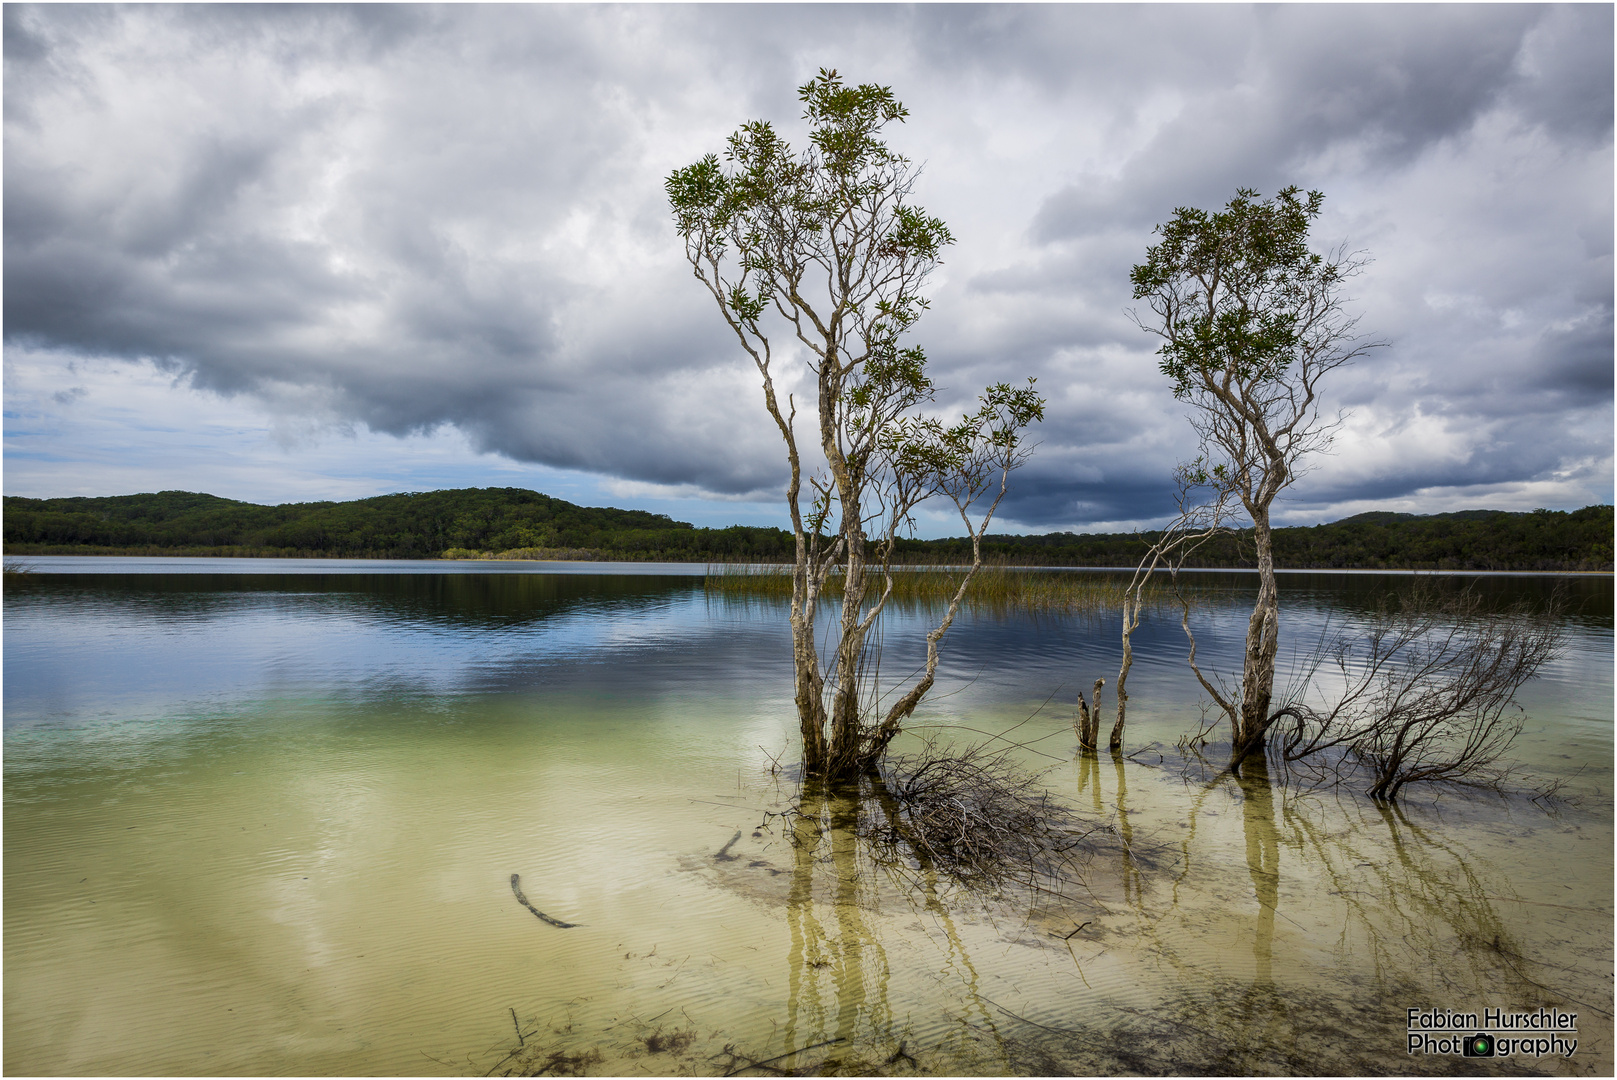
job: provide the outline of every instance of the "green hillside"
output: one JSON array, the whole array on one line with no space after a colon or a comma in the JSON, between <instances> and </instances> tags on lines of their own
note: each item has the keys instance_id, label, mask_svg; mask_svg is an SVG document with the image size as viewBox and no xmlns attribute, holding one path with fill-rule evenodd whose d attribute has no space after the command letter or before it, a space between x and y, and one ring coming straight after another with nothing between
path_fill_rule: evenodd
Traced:
<instances>
[{"instance_id":1,"label":"green hillside","mask_svg":"<svg viewBox=\"0 0 1617 1080\"><path fill-rule=\"evenodd\" d=\"M182 491L101 498L32 499L5 497L4 543L7 554L77 553L104 550L173 554L237 554L366 558L438 558L451 549L497 552L518 549L579 551L605 559L731 559L776 557L790 548L790 535L775 529L701 529L644 511L583 507L522 488L487 488L390 495L348 502L299 503L268 507Z\"/></svg>"},{"instance_id":2,"label":"green hillside","mask_svg":"<svg viewBox=\"0 0 1617 1080\"><path fill-rule=\"evenodd\" d=\"M792 538L785 530L758 527L702 528L643 511L584 507L519 488L486 488L389 495L355 501L259 505L194 493L170 492L98 498L33 499L5 496L4 541L6 554L189 554L369 558L432 558L507 553L516 557L688 561L779 561L791 558ZM1514 513L1478 510L1423 516L1375 511L1321 526L1276 529L1274 535L1276 564L1285 568L1611 571L1614 509L1603 504L1571 512ZM1146 542L1138 535L1053 533L1040 536L988 536L984 554L1015 565L1126 566L1136 562ZM969 543L962 539L901 541L901 561L956 562L969 557ZM1238 534L1206 546L1196 566L1251 566L1250 542Z\"/></svg>"}]
</instances>

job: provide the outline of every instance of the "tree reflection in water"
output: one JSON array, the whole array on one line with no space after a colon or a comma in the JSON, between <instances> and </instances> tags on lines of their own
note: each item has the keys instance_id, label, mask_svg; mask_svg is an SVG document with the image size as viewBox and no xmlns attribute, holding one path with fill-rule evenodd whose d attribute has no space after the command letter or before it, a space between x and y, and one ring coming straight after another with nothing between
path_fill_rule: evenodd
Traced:
<instances>
[{"instance_id":1,"label":"tree reflection in water","mask_svg":"<svg viewBox=\"0 0 1617 1080\"><path fill-rule=\"evenodd\" d=\"M951 876L920 852L892 842L903 812L893 792L873 777L852 786L803 785L785 820L790 853L771 903L784 907L786 988L761 1014L743 1007L691 1047L683 1062L727 1074L1323 1074L1446 1073L1455 1061L1405 1053L1405 1008L1438 1006L1458 1009L1559 1007L1580 1013L1578 1057L1556 1066L1575 1073L1602 1072L1611 1053L1598 940L1572 965L1531 959L1545 954L1541 924L1508 911L1510 884L1484 852L1444 837L1431 813L1313 791L1300 795L1254 760L1244 773L1186 786L1182 773L1085 752L1072 762L1078 805L1101 830L1089 841L1083 875L1065 894L1030 879L978 889ZM607 1070L639 1060L604 1047ZM1564 935L1588 924L1568 905Z\"/></svg>"},{"instance_id":2,"label":"tree reflection in water","mask_svg":"<svg viewBox=\"0 0 1617 1080\"><path fill-rule=\"evenodd\" d=\"M1271 985L1274 924L1279 898L1280 867L1279 840L1274 818L1273 796L1265 759L1259 757L1250 761L1238 781L1242 794L1242 816L1248 869L1253 885L1258 908L1253 937L1254 985Z\"/></svg>"},{"instance_id":3,"label":"tree reflection in water","mask_svg":"<svg viewBox=\"0 0 1617 1080\"><path fill-rule=\"evenodd\" d=\"M1480 1012L1485 1007L1580 1010L1587 1021L1589 1056L1560 1063L1584 1073L1610 1060L1608 988L1603 988L1596 948L1585 965L1540 964L1528 958L1542 950L1519 941L1521 928L1538 924L1501 916L1512 887L1490 862L1417 821L1412 812L1330 792L1293 796L1255 758L1239 779L1224 774L1192 795L1177 870L1169 887L1148 894L1133 925L1162 963L1170 990L1159 1008L1135 1012L1134 1032L1173 1059L1193 1055L1207 1073L1446 1072L1451 1063L1404 1053L1405 1008L1440 1005ZM1238 796L1248 900L1222 874L1234 838L1218 834L1222 796ZM1120 823L1127 818L1121 775L1117 801ZM1283 875L1283 853L1293 869Z\"/></svg>"},{"instance_id":4,"label":"tree reflection in water","mask_svg":"<svg viewBox=\"0 0 1617 1080\"><path fill-rule=\"evenodd\" d=\"M795 861L788 902L790 995L783 1050L818 1049L817 1071L895 1070L920 1062L949 1071L1206 1073L1443 1072L1449 1063L1404 1054L1402 1009L1434 1002L1573 1006L1574 993L1549 992L1499 915L1490 879L1458 848L1411 821L1403 809L1291 796L1256 762L1239 778L1224 776L1190 796L1191 820L1239 822L1239 835L1188 825L1175 872L1167 875L1161 847L1137 826L1129 781L1150 778L1118 754L1108 768L1088 752L1075 761L1078 803L1115 824L1115 843L1097 847L1088 884L1110 948L1129 954L1140 982L1160 988L1144 1008L1095 985L1062 1015L1021 1016L988 992L957 925L963 893L921 857L899 862L869 837L871 818L899 813L889 794L869 783L860 792L805 788L794 824ZM888 998L894 972L882 933L907 908L935 927L944 960L938 977L953 982L960 1014L944 1038L926 1037ZM1023 914L1043 929L1058 904L1036 897ZM1108 953L1072 954L1081 979L1085 964Z\"/></svg>"},{"instance_id":5,"label":"tree reflection in water","mask_svg":"<svg viewBox=\"0 0 1617 1080\"><path fill-rule=\"evenodd\" d=\"M946 884L924 853L908 850L909 859L897 858L890 845L870 840L873 831L889 838L900 813L897 802L878 777L866 777L857 787L805 781L791 823L794 860L786 907L790 938L784 1052L790 1054L834 1042L816 1071L859 1071L872 1067L916 1066L918 1054L948 1059L968 1049L960 1043L969 1027L999 1036L994 1017L979 995L980 978L942 892ZM888 995L892 973L882 936L872 925L883 920L883 896L906 907L942 932L941 980L960 981L969 1015L941 1045L920 1046L908 1017L896 1017ZM873 829L868 814L887 828ZM982 1055L981 1046L969 1049L973 1057Z\"/></svg>"}]
</instances>

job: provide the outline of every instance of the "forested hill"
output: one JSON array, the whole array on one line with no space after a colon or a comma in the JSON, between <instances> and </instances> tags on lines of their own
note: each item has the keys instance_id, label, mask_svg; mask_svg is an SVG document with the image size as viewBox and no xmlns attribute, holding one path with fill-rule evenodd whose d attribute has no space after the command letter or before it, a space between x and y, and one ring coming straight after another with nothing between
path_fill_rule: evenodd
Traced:
<instances>
[{"instance_id":1,"label":"forested hill","mask_svg":"<svg viewBox=\"0 0 1617 1080\"><path fill-rule=\"evenodd\" d=\"M190 554L372 558L428 558L504 554L508 557L694 561L777 561L791 559L792 537L783 530L757 527L701 528L643 511L583 507L523 489L487 488L390 495L356 501L259 505L181 491L98 498L33 499L5 496L4 539L6 554ZM1576 510L1517 513L1481 510L1423 516L1377 512L1316 526L1274 530L1275 563L1284 568L1318 568L1611 571L1613 564L1613 508L1605 504ZM993 535L985 542L985 554L998 560L1031 565L1132 566L1145 546L1135 534L1051 534L1039 536ZM902 541L900 560L955 562L969 557L969 543L958 540ZM1252 566L1250 541L1237 535L1205 548L1197 566Z\"/></svg>"},{"instance_id":2,"label":"forested hill","mask_svg":"<svg viewBox=\"0 0 1617 1080\"><path fill-rule=\"evenodd\" d=\"M439 558L447 553L564 552L570 557L636 560L774 559L791 550L790 534L771 528L702 529L645 511L584 507L519 488L475 488L382 496L349 502L318 502L264 506L193 493L171 492L100 498L33 499L5 497L4 541L7 554L86 553L98 548L171 553L369 558Z\"/></svg>"},{"instance_id":3,"label":"forested hill","mask_svg":"<svg viewBox=\"0 0 1617 1080\"><path fill-rule=\"evenodd\" d=\"M1500 571L1611 571L1613 567L1613 506L1597 505L1570 512L1541 510L1528 513L1476 510L1429 515L1371 512L1317 526L1278 528L1272 532L1275 565L1286 569L1426 569ZM1132 566L1138 561L1147 541L1134 534L1084 534L1058 533L1037 536L992 536L994 553L1010 561L1037 565ZM1208 542L1187 565L1202 568L1255 566L1249 530ZM927 542L929 555L969 556L969 542L962 539Z\"/></svg>"}]
</instances>

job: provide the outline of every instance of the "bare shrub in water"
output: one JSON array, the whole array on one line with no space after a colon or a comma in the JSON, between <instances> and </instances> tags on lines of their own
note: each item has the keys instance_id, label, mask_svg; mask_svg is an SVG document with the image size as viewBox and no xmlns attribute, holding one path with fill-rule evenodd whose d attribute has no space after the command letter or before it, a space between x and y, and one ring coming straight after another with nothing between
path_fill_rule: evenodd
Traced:
<instances>
[{"instance_id":1,"label":"bare shrub in water","mask_svg":"<svg viewBox=\"0 0 1617 1080\"><path fill-rule=\"evenodd\" d=\"M1279 750L1286 762L1299 762L1341 748L1373 778L1367 794L1378 800L1396 800L1404 786L1412 782L1495 783L1501 778L1496 764L1507 754L1523 725L1514 696L1556 652L1562 640L1555 602L1541 612L1524 603L1496 612L1483 611L1481 599L1471 588L1446 596L1431 586L1419 586L1380 610L1364 637L1339 634L1323 641L1305 664L1305 682L1316 682L1319 671L1334 669L1339 690L1316 706L1297 699L1276 712L1275 720L1288 719Z\"/></svg>"},{"instance_id":2,"label":"bare shrub in water","mask_svg":"<svg viewBox=\"0 0 1617 1080\"><path fill-rule=\"evenodd\" d=\"M1122 658L1115 687L1116 719L1109 738L1109 750L1117 753L1122 747L1128 699L1127 678L1133 663L1132 635L1139 627L1143 611L1151 604L1153 575L1160 570L1166 572L1172 581L1173 594L1181 609L1181 623L1191 640L1190 665L1199 680L1222 704L1222 700L1195 664L1195 642L1189 628L1190 602L1181 588L1179 573L1189 558L1209 540L1228 531L1225 525L1232 490L1221 465L1209 472L1199 459L1176 468L1178 514L1144 553L1120 599ZM1095 680L1092 703L1086 703L1080 690L1077 702L1078 712L1073 725L1082 751L1093 753L1097 748L1103 679ZM1197 499L1197 491L1210 486L1214 497L1204 502Z\"/></svg>"},{"instance_id":3,"label":"bare shrub in water","mask_svg":"<svg viewBox=\"0 0 1617 1080\"><path fill-rule=\"evenodd\" d=\"M888 814L873 829L871 838L891 849L908 848L916 857L957 881L995 886L1011 879L1059 877L1094 826L1086 827L1069 808L1052 797L1039 778L1017 766L1007 751L991 752L980 744L958 752L927 744L919 754L893 756L884 769L885 788L892 801Z\"/></svg>"}]
</instances>

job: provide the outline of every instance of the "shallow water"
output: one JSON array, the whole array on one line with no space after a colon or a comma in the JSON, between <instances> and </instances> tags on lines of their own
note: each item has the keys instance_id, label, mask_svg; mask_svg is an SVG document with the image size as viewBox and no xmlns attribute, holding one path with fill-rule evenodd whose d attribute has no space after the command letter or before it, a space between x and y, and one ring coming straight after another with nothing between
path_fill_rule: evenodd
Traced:
<instances>
[{"instance_id":1,"label":"shallow water","mask_svg":"<svg viewBox=\"0 0 1617 1080\"><path fill-rule=\"evenodd\" d=\"M11 1073L722 1073L752 1062L825 1071L1248 1073L1612 1072L1612 599L1610 578L1575 580L1567 650L1521 697L1530 715L1516 754L1535 776L1566 779L1572 800L1547 812L1524 798L1424 792L1385 812L1348 787L1307 792L1280 777L1205 785L1169 748L1199 717L1175 619L1151 619L1136 640L1127 759L1075 757L1070 718L1074 690L1117 669L1114 620L965 617L945 641L945 675L913 727L951 739L1007 731L1048 787L1105 830L1065 895L974 894L882 862L854 828L855 803L808 800L824 831L775 817L798 792L772 760L791 761L790 646L778 604L710 599L692 577L608 574L371 572L371 564L338 564L317 574L225 573L180 573L31 574L5 581L4 1066ZM1579 1014L1574 1055L1482 1062L1406 1053L1406 1007L1517 1010L1548 1005ZM1324 623L1353 623L1401 578L1294 574L1284 579L1285 656L1312 644ZM1201 616L1201 658L1231 666L1251 579L1231 574ZM918 655L923 623L911 612L886 631L890 670ZM1487 579L1500 600L1545 592L1551 579ZM516 901L511 874L535 907L575 928L544 924Z\"/></svg>"}]
</instances>

